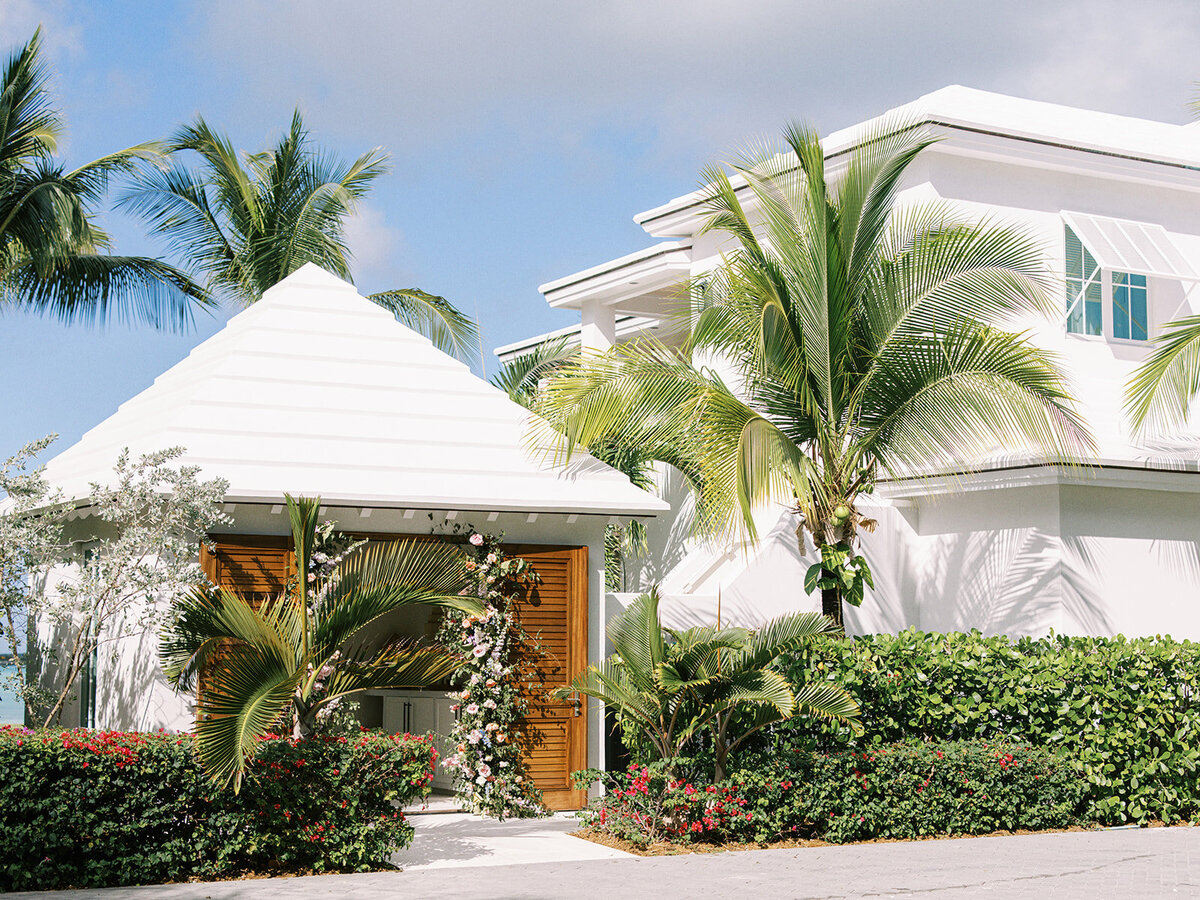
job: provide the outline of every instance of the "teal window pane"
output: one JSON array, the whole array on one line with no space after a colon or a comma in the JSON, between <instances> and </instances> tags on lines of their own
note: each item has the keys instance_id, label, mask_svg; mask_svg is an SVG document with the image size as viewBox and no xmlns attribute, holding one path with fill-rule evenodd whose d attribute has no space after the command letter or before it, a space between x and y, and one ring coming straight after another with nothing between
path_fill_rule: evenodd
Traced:
<instances>
[{"instance_id":1,"label":"teal window pane","mask_svg":"<svg viewBox=\"0 0 1200 900\"><path fill-rule=\"evenodd\" d=\"M1067 333L1094 335L1103 334L1102 315L1102 295L1099 270L1094 258L1073 231L1064 225L1066 284Z\"/></svg>"},{"instance_id":2,"label":"teal window pane","mask_svg":"<svg viewBox=\"0 0 1200 900\"><path fill-rule=\"evenodd\" d=\"M1117 284L1117 277L1118 273L1114 273L1113 300L1113 329L1114 337L1122 339L1130 339L1129 288L1123 284Z\"/></svg>"},{"instance_id":3,"label":"teal window pane","mask_svg":"<svg viewBox=\"0 0 1200 900\"><path fill-rule=\"evenodd\" d=\"M1119 272L1112 272L1112 290L1113 334L1114 338L1143 341L1148 340L1147 293L1147 279L1145 275Z\"/></svg>"},{"instance_id":4,"label":"teal window pane","mask_svg":"<svg viewBox=\"0 0 1200 900\"><path fill-rule=\"evenodd\" d=\"M1146 287L1130 287L1131 337L1136 340L1144 341L1148 339L1147 292ZM1136 278L1140 277L1144 285L1145 280L1144 276L1133 276Z\"/></svg>"}]
</instances>

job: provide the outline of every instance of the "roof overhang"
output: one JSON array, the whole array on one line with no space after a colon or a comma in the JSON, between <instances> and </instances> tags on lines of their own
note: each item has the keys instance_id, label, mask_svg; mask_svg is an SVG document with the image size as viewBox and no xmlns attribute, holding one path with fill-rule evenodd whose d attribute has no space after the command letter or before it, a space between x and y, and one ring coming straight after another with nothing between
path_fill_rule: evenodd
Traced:
<instances>
[{"instance_id":1,"label":"roof overhang","mask_svg":"<svg viewBox=\"0 0 1200 900\"><path fill-rule=\"evenodd\" d=\"M542 285L538 288L552 308L578 309L584 300L601 302L606 305L613 305L646 295L677 291L681 282L690 276L691 269L691 242L665 242Z\"/></svg>"},{"instance_id":2,"label":"roof overhang","mask_svg":"<svg viewBox=\"0 0 1200 900\"><path fill-rule=\"evenodd\" d=\"M1167 232L1161 225L1074 212L1063 210L1061 214L1062 219L1074 232L1103 269L1190 282L1200 281L1200 276L1176 247Z\"/></svg>"},{"instance_id":3,"label":"roof overhang","mask_svg":"<svg viewBox=\"0 0 1200 900\"><path fill-rule=\"evenodd\" d=\"M876 493L883 500L917 502L955 494L1016 488L1061 485L1200 493L1200 461L1181 457L1155 456L1147 458L1108 458L1082 463L1028 459L1014 459L1004 464L989 465L973 471L948 472L906 478L880 479Z\"/></svg>"},{"instance_id":4,"label":"roof overhang","mask_svg":"<svg viewBox=\"0 0 1200 900\"><path fill-rule=\"evenodd\" d=\"M1200 190L1196 175L1200 168L1200 145L1196 138L1197 124L1180 125L1069 107L951 85L874 118L834 132L821 140L829 175L866 138L888 122L903 122L905 127L923 129L948 141L931 149L936 153L964 153L1077 172L1092 167L1106 176L1147 182L1177 189ZM706 190L702 188L635 215L633 220L653 237L688 239L703 223ZM738 193L749 191L744 179L735 175L730 179Z\"/></svg>"},{"instance_id":5,"label":"roof overhang","mask_svg":"<svg viewBox=\"0 0 1200 900\"><path fill-rule=\"evenodd\" d=\"M495 348L494 354L502 364L506 364L535 350L543 345L563 340L568 348L578 348L581 343L582 325L576 324ZM615 320L615 333L618 340L626 336L642 334L660 327L660 319L634 315L616 315Z\"/></svg>"}]
</instances>

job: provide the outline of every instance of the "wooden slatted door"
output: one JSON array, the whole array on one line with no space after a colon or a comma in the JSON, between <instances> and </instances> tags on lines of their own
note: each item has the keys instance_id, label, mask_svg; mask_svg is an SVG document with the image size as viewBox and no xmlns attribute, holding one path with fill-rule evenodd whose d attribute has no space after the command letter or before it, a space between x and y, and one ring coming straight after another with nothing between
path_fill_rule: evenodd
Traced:
<instances>
[{"instance_id":1,"label":"wooden slatted door","mask_svg":"<svg viewBox=\"0 0 1200 900\"><path fill-rule=\"evenodd\" d=\"M517 602L516 617L535 643L528 657L535 675L524 691L529 707L526 725L535 741L526 762L529 772L550 810L578 809L586 803L586 792L573 790L569 774L587 766L587 735L586 704L554 700L547 697L548 691L566 684L587 665L587 547L551 548L533 545L505 548L507 554L527 559L542 581Z\"/></svg>"}]
</instances>

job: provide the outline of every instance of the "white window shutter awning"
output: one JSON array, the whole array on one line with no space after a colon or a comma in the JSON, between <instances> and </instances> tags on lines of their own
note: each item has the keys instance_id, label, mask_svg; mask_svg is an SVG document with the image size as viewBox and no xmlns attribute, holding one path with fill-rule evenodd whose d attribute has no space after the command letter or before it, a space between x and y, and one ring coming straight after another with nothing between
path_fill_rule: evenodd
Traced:
<instances>
[{"instance_id":1,"label":"white window shutter awning","mask_svg":"<svg viewBox=\"0 0 1200 900\"><path fill-rule=\"evenodd\" d=\"M1200 275L1176 247L1162 225L1066 211L1061 211L1061 218L1075 233L1102 268L1124 272L1191 282L1200 281Z\"/></svg>"}]
</instances>

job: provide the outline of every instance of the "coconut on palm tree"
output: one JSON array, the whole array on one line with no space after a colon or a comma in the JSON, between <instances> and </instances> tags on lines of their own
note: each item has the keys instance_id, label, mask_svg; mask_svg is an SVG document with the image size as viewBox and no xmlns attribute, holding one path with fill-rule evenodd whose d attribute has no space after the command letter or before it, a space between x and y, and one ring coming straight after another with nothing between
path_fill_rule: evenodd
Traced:
<instances>
[{"instance_id":1,"label":"coconut on palm tree","mask_svg":"<svg viewBox=\"0 0 1200 900\"><path fill-rule=\"evenodd\" d=\"M777 618L756 629L699 626L680 631L661 627L658 592L654 590L637 598L628 608L610 619L607 632L615 655L584 670L568 685L553 692L564 700L576 692L599 699L645 737L657 756L669 765L684 755L685 746L704 730L713 738L716 782L726 778L730 756L752 735L768 725L801 715L848 723L860 715L857 704L842 687L827 681L816 681L794 689L772 665L781 655L838 630L827 617L814 613L799 613Z\"/></svg>"},{"instance_id":2,"label":"coconut on palm tree","mask_svg":"<svg viewBox=\"0 0 1200 900\"><path fill-rule=\"evenodd\" d=\"M818 579L824 613L841 623L843 599L858 600L867 571L855 556L857 533L874 526L857 502L879 479L976 470L989 453L1029 451L1056 458L1088 455L1093 445L1053 358L1004 326L1025 316L1054 314L1055 300L1042 247L1033 237L1001 224L964 222L945 205L898 208L897 198L905 171L931 140L907 123L892 123L861 141L836 179L828 179L818 134L800 125L786 129L787 152L750 155L733 166L740 185L722 167L705 171L707 230L728 239L719 264L691 288L689 338L679 350L648 338L566 366L547 384L540 407L560 434L544 434L559 458L602 439L639 447L648 455L680 467L695 489L702 528L722 536L738 529L755 538L755 511L772 502L792 508L802 516L798 535L803 550L809 534L823 557ZM694 363L696 359L715 360L725 375Z\"/></svg>"},{"instance_id":3,"label":"coconut on palm tree","mask_svg":"<svg viewBox=\"0 0 1200 900\"><path fill-rule=\"evenodd\" d=\"M347 280L352 280L344 226L377 178L387 171L387 155L380 147L369 151L348 164L312 145L298 109L288 130L273 148L256 154L237 152L228 138L201 118L179 130L166 146L176 159L169 167L145 167L119 201L121 206L145 217L153 233L165 239L172 250L216 296L238 305L250 305L268 289L309 261ZM444 298L413 288L382 291L367 297L395 314L399 320L430 338L441 349L464 358L478 352L476 324ZM193 154L197 165L188 165Z\"/></svg>"},{"instance_id":4,"label":"coconut on palm tree","mask_svg":"<svg viewBox=\"0 0 1200 900\"><path fill-rule=\"evenodd\" d=\"M258 742L274 728L290 729L296 739L308 738L322 718L345 699L369 690L423 687L443 682L462 661L441 646L390 636L381 628L390 614L416 605L437 606L481 614L480 602L464 594L470 585L461 549L437 542L369 542L352 550L337 567L331 579L314 589L308 578L317 542L319 499L287 498L298 575L285 593L265 603L225 589L196 588L178 603L175 624L163 635L160 652L165 675L177 689L198 689L195 732L198 758L213 778L239 784Z\"/></svg>"},{"instance_id":5,"label":"coconut on palm tree","mask_svg":"<svg viewBox=\"0 0 1200 900\"><path fill-rule=\"evenodd\" d=\"M95 219L95 207L102 200L111 175L129 170L138 162L161 157L159 145L148 143L117 151L69 171L54 157L64 123L48 92L49 72L42 57L40 29L6 61L0 81L0 306L50 316L65 322L101 322L113 319L146 323L156 327L185 328L191 321L193 309L209 305L206 293L183 272L159 260L109 254L110 240Z\"/></svg>"}]
</instances>

